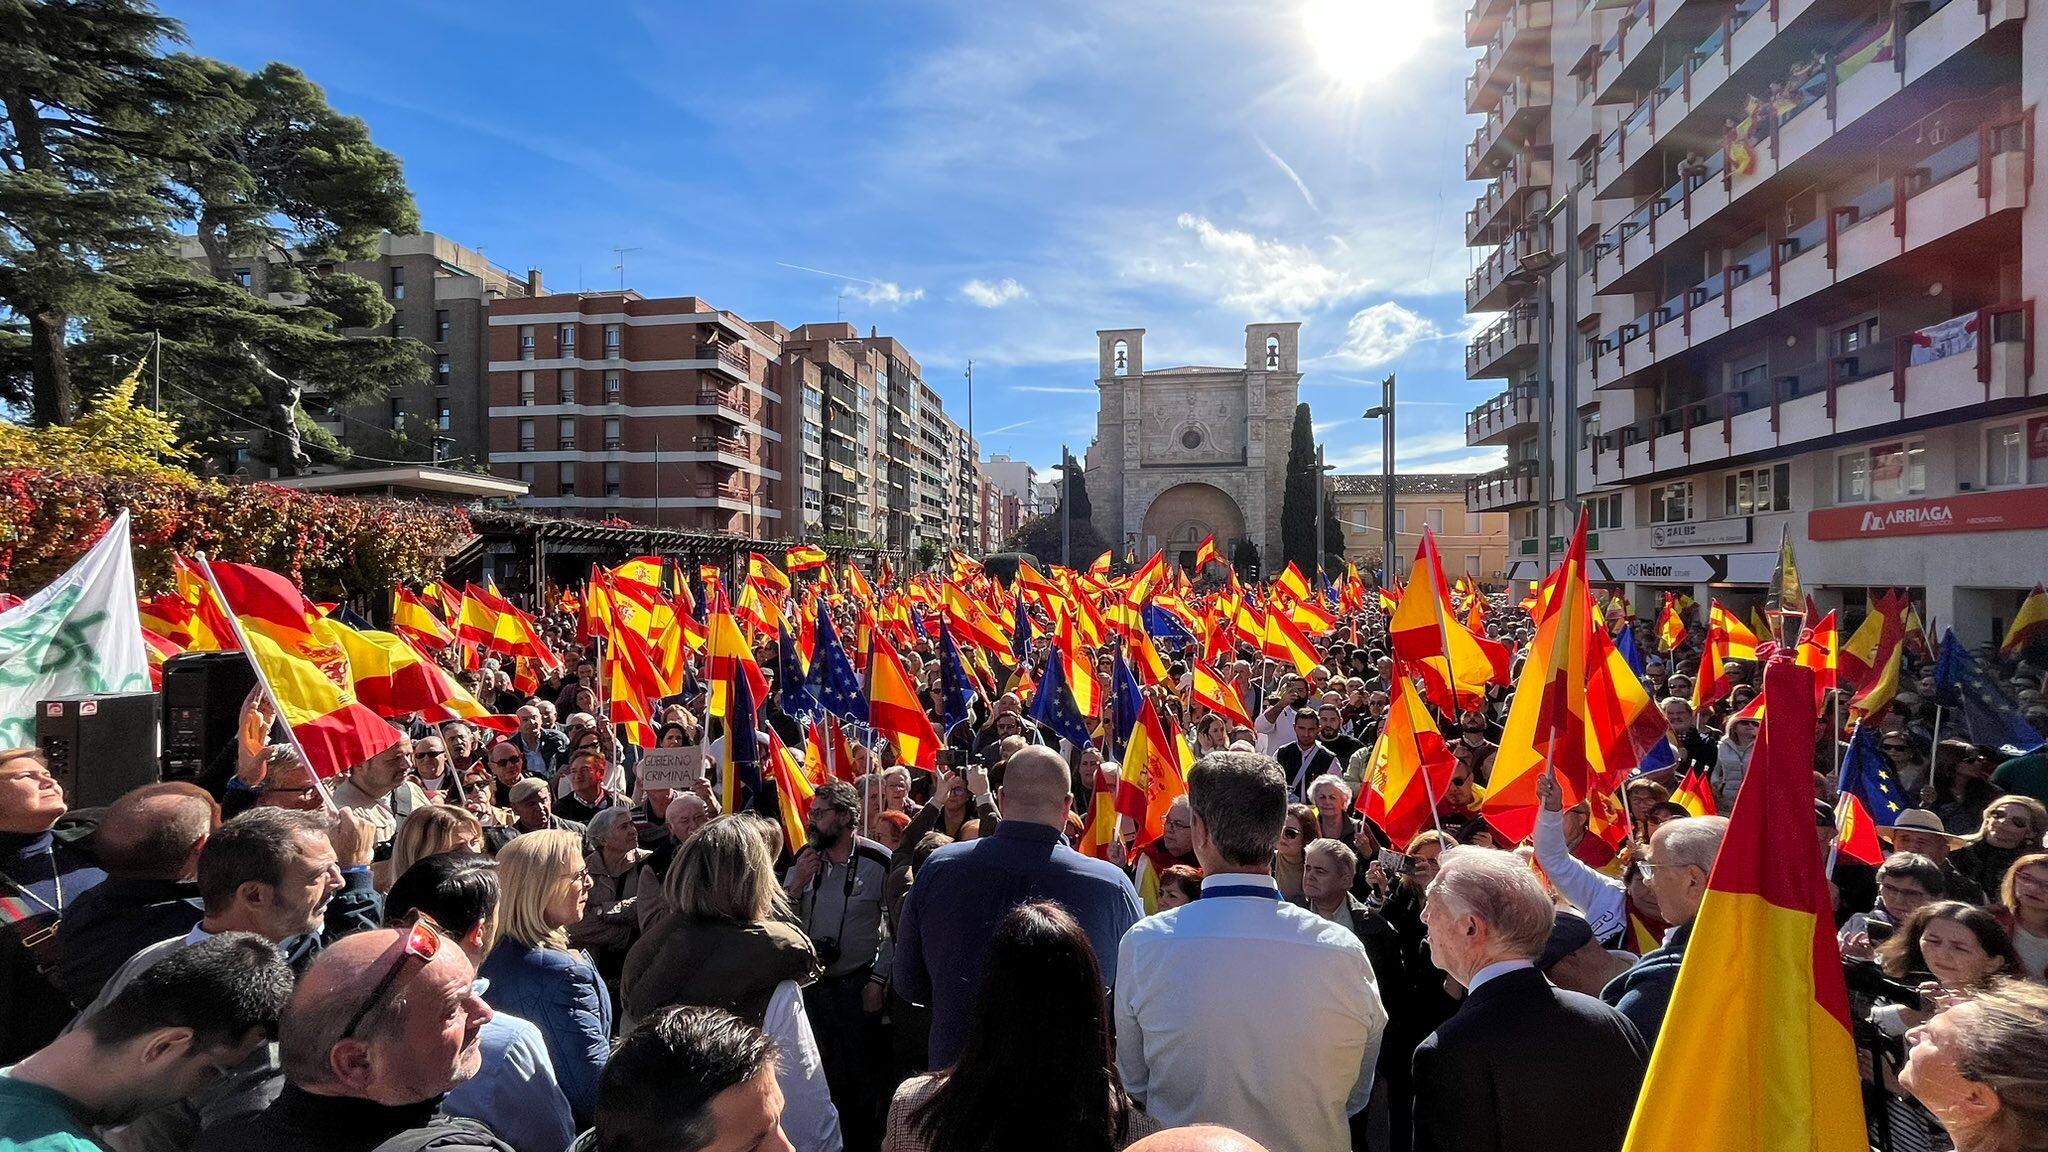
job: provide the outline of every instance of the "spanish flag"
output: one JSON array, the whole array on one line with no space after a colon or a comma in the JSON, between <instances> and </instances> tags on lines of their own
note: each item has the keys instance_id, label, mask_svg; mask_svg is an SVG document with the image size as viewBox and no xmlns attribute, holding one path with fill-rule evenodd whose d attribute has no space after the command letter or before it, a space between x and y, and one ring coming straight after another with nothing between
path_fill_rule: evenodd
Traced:
<instances>
[{"instance_id":1,"label":"spanish flag","mask_svg":"<svg viewBox=\"0 0 2048 1152\"><path fill-rule=\"evenodd\" d=\"M1129 817L1138 832L1137 843L1149 843L1162 836L1166 811L1176 797L1186 793L1185 777L1174 744L1151 699L1144 697L1132 730L1122 735L1125 743L1113 804L1116 813Z\"/></svg>"},{"instance_id":2,"label":"spanish flag","mask_svg":"<svg viewBox=\"0 0 2048 1152\"><path fill-rule=\"evenodd\" d=\"M1198 574L1205 570L1207 565L1213 562L1221 562L1213 533L1203 540L1196 551L1194 568Z\"/></svg>"},{"instance_id":3,"label":"spanish flag","mask_svg":"<svg viewBox=\"0 0 2048 1152\"><path fill-rule=\"evenodd\" d=\"M1414 835L1433 826L1437 801L1446 791L1457 763L1405 671L1397 666L1393 695L1386 720L1364 774L1365 785L1354 807L1384 830L1395 845L1405 845Z\"/></svg>"},{"instance_id":4,"label":"spanish flag","mask_svg":"<svg viewBox=\"0 0 2048 1152\"><path fill-rule=\"evenodd\" d=\"M2048 593L2041 584L2037 583L2020 607L2002 643L2000 651L2001 656L2010 659L2018 659L2029 646L2048 638Z\"/></svg>"},{"instance_id":5,"label":"spanish flag","mask_svg":"<svg viewBox=\"0 0 2048 1152\"><path fill-rule=\"evenodd\" d=\"M1482 706L1488 685L1509 683L1510 656L1504 645L1474 634L1454 615L1432 532L1425 531L1407 587L1389 621L1389 637L1396 659L1422 679L1428 700L1447 715Z\"/></svg>"},{"instance_id":6,"label":"spanish flag","mask_svg":"<svg viewBox=\"0 0 2048 1152\"><path fill-rule=\"evenodd\" d=\"M1848 1001L1822 857L1814 846L1810 759L1816 719L1811 672L1794 664L1774 661L1765 671L1766 717L1702 903L1624 1147L1625 1152L1691 1152L1702 1148L1771 1152L1867 1152L1868 1145Z\"/></svg>"},{"instance_id":7,"label":"spanish flag","mask_svg":"<svg viewBox=\"0 0 2048 1152\"><path fill-rule=\"evenodd\" d=\"M1192 676L1192 695L1194 702L1223 717L1234 726L1253 728L1253 722L1235 686L1203 662L1195 660L1191 662Z\"/></svg>"},{"instance_id":8,"label":"spanish flag","mask_svg":"<svg viewBox=\"0 0 2048 1152\"><path fill-rule=\"evenodd\" d=\"M893 743L900 764L934 771L940 740L898 655L886 639L878 631L873 634L870 656L869 713L873 726Z\"/></svg>"},{"instance_id":9,"label":"spanish flag","mask_svg":"<svg viewBox=\"0 0 2048 1152\"><path fill-rule=\"evenodd\" d=\"M1704 776L1697 768L1690 768L1686 773L1679 786L1672 794L1672 801L1685 808L1692 816L1709 816L1718 814L1713 794Z\"/></svg>"},{"instance_id":10,"label":"spanish flag","mask_svg":"<svg viewBox=\"0 0 2048 1152\"><path fill-rule=\"evenodd\" d=\"M1663 606L1656 627L1656 635L1659 645L1668 653L1684 640L1687 629L1674 594L1667 592L1664 596Z\"/></svg>"},{"instance_id":11,"label":"spanish flag","mask_svg":"<svg viewBox=\"0 0 2048 1152\"><path fill-rule=\"evenodd\" d=\"M785 565L789 572L798 572L826 568L830 557L821 549L807 544L788 549Z\"/></svg>"},{"instance_id":12,"label":"spanish flag","mask_svg":"<svg viewBox=\"0 0 2048 1152\"><path fill-rule=\"evenodd\" d=\"M425 600L400 586L393 590L392 630L425 648L437 650L447 647L454 642L454 634L427 604Z\"/></svg>"},{"instance_id":13,"label":"spanish flag","mask_svg":"<svg viewBox=\"0 0 2048 1152\"><path fill-rule=\"evenodd\" d=\"M805 763L794 751L788 748L770 725L769 732L769 763L770 775L776 787L778 811L788 851L792 854L801 850L807 843L807 821L815 790Z\"/></svg>"},{"instance_id":14,"label":"spanish flag","mask_svg":"<svg viewBox=\"0 0 2048 1152\"><path fill-rule=\"evenodd\" d=\"M248 565L220 563L209 565L225 606L240 622L250 658L262 676L314 773L323 779L334 777L390 748L401 738L399 732L357 698L348 656L333 631L333 622L317 617L297 587L277 573Z\"/></svg>"},{"instance_id":15,"label":"spanish flag","mask_svg":"<svg viewBox=\"0 0 2048 1152\"><path fill-rule=\"evenodd\" d=\"M1261 644L1262 654L1271 659L1291 664L1299 675L1306 677L1321 662L1313 644L1287 613L1276 606L1268 612Z\"/></svg>"}]
</instances>

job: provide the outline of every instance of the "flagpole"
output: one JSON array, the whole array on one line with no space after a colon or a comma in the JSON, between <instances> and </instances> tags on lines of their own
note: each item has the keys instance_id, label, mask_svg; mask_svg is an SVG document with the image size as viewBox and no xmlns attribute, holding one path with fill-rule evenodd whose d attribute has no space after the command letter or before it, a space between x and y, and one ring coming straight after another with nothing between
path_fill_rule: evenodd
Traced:
<instances>
[{"instance_id":1,"label":"flagpole","mask_svg":"<svg viewBox=\"0 0 2048 1152\"><path fill-rule=\"evenodd\" d=\"M238 616L228 604L204 552L195 553L195 561L228 621L238 644L249 663L278 721L282 723L290 745L307 771L326 811L338 815L339 809L324 782L314 770L292 725L284 717L284 710L261 665L254 655Z\"/></svg>"},{"instance_id":2,"label":"flagpole","mask_svg":"<svg viewBox=\"0 0 2048 1152\"><path fill-rule=\"evenodd\" d=\"M1933 767L1938 758L1938 752L1940 745L1940 734L1944 710L1937 697L1934 716L1928 760L1929 772L1929 781L1932 779Z\"/></svg>"}]
</instances>

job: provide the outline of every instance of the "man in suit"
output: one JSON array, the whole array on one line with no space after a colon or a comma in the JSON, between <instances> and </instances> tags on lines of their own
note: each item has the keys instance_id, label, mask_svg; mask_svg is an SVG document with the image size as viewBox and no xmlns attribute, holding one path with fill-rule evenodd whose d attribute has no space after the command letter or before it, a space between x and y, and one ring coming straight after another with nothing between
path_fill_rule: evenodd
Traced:
<instances>
[{"instance_id":1,"label":"man in suit","mask_svg":"<svg viewBox=\"0 0 2048 1152\"><path fill-rule=\"evenodd\" d=\"M1458 1011L1417 1048L1413 1058L1415 1149L1419 1152L1500 1152L1570 1148L1576 1152L1618 1152L1624 1141L1647 1063L1648 1049L1628 1018L1594 998L1556 988L1534 965L1554 926L1553 906L1531 869L1513 854L1475 847L1455 847L1441 854L1439 874L1428 890L1424 914L1434 963L1469 991ZM1574 1054L1570 1062L1558 1062L1560 1051Z\"/></svg>"},{"instance_id":2,"label":"man in suit","mask_svg":"<svg viewBox=\"0 0 2048 1152\"><path fill-rule=\"evenodd\" d=\"M1294 741L1280 748L1274 756L1289 782L1288 795L1292 801L1304 800L1309 783L1322 774L1329 773L1341 774L1344 766L1330 749L1320 741L1320 720L1315 708L1301 707L1293 712Z\"/></svg>"},{"instance_id":3,"label":"man in suit","mask_svg":"<svg viewBox=\"0 0 2048 1152\"><path fill-rule=\"evenodd\" d=\"M1669 820L1656 830L1639 865L1656 896L1660 916L1674 926L1659 947L1643 955L1636 964L1609 983L1600 993L1601 1000L1616 1008L1634 1024L1649 1046L1654 1047L1707 885L1708 876L1728 826L1726 817L1703 816Z\"/></svg>"}]
</instances>

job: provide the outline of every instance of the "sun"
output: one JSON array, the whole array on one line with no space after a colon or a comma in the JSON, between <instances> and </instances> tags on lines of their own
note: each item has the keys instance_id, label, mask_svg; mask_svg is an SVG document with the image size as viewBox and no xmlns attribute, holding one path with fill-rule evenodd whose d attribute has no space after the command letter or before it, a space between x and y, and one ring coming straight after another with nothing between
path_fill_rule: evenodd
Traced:
<instances>
[{"instance_id":1,"label":"sun","mask_svg":"<svg viewBox=\"0 0 2048 1152\"><path fill-rule=\"evenodd\" d=\"M1325 75L1345 88L1362 89L1382 83L1417 55L1436 28L1434 10L1439 0L1305 0L1301 9L1302 30Z\"/></svg>"}]
</instances>

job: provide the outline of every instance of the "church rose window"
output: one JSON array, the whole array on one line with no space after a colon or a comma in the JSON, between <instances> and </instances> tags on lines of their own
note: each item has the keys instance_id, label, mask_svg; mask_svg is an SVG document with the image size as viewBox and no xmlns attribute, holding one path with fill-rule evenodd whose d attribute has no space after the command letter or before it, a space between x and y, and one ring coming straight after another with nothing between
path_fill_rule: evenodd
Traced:
<instances>
[{"instance_id":1,"label":"church rose window","mask_svg":"<svg viewBox=\"0 0 2048 1152\"><path fill-rule=\"evenodd\" d=\"M1198 449L1204 440L1200 429L1190 428L1182 433L1181 442L1186 449L1191 450Z\"/></svg>"}]
</instances>

